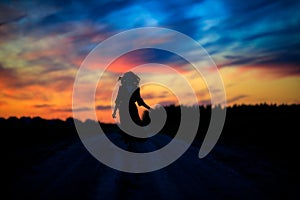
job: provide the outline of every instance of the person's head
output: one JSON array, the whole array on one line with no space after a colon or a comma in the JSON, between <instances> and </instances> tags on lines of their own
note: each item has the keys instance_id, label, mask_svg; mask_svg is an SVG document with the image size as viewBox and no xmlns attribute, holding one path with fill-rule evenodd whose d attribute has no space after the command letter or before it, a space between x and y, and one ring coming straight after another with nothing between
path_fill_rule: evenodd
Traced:
<instances>
[{"instance_id":1,"label":"person's head","mask_svg":"<svg viewBox=\"0 0 300 200\"><path fill-rule=\"evenodd\" d=\"M123 76L124 77L119 77L119 80L121 80L121 84L123 85L127 85L138 86L140 81L140 78L134 73L130 71L126 72Z\"/></svg>"}]
</instances>

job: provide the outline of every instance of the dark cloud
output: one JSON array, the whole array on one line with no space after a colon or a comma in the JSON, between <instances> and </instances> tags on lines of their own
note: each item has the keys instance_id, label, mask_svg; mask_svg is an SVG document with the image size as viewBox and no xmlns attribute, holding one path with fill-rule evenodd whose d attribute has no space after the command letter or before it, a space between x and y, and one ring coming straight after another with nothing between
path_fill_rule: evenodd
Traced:
<instances>
[{"instance_id":1,"label":"dark cloud","mask_svg":"<svg viewBox=\"0 0 300 200\"><path fill-rule=\"evenodd\" d=\"M211 99L202 99L201 101L200 99L199 105L211 105Z\"/></svg>"},{"instance_id":2,"label":"dark cloud","mask_svg":"<svg viewBox=\"0 0 300 200\"><path fill-rule=\"evenodd\" d=\"M118 63L122 63L125 59L125 61L129 59L130 63L127 63L133 66L132 67L144 64L155 63L163 64L175 67L179 67L189 63L183 58L177 55L167 51L163 50L149 48L147 49L141 49L129 52L121 56L112 63L112 65L118 66L117 62Z\"/></svg>"},{"instance_id":3,"label":"dark cloud","mask_svg":"<svg viewBox=\"0 0 300 200\"><path fill-rule=\"evenodd\" d=\"M159 105L166 106L173 105L177 102L171 101L161 101L157 104L161 104Z\"/></svg>"},{"instance_id":4,"label":"dark cloud","mask_svg":"<svg viewBox=\"0 0 300 200\"><path fill-rule=\"evenodd\" d=\"M223 57L229 60L243 59L243 56L239 55L227 55L223 56Z\"/></svg>"},{"instance_id":5,"label":"dark cloud","mask_svg":"<svg viewBox=\"0 0 300 200\"><path fill-rule=\"evenodd\" d=\"M22 11L17 9L10 5L1 4L1 1L0 3L0 11L1 9L0 16L0 26L11 23L16 22L26 17L26 14Z\"/></svg>"},{"instance_id":6,"label":"dark cloud","mask_svg":"<svg viewBox=\"0 0 300 200\"><path fill-rule=\"evenodd\" d=\"M168 97L167 93L162 93L158 95L150 94L143 95L143 98L148 99L153 99L164 98Z\"/></svg>"},{"instance_id":7,"label":"dark cloud","mask_svg":"<svg viewBox=\"0 0 300 200\"><path fill-rule=\"evenodd\" d=\"M236 56L228 55L223 57L229 60L228 61L228 62L222 66L234 66L241 67L245 66L258 67L270 68L277 72L277 74L279 70L282 76L295 75L300 75L300 66L297 64L300 63L300 52L296 53L292 53L287 50L288 51L278 53L274 53L269 55L263 56L258 55L256 56Z\"/></svg>"},{"instance_id":8,"label":"dark cloud","mask_svg":"<svg viewBox=\"0 0 300 200\"><path fill-rule=\"evenodd\" d=\"M256 57L252 57L236 56L230 56L235 58L234 59L232 58L228 60L231 60L227 63L222 65L225 66L236 66L249 65L255 63L255 62L257 58ZM228 59L228 56L227 57Z\"/></svg>"},{"instance_id":9,"label":"dark cloud","mask_svg":"<svg viewBox=\"0 0 300 200\"><path fill-rule=\"evenodd\" d=\"M235 14L238 15L245 15L245 13L252 13L256 11L270 9L268 8L273 9L277 8L277 6L280 6L281 9L288 8L292 5L296 4L294 0L287 0L283 1L279 0L256 0L248 1L230 0L226 0L226 8L230 10L230 12Z\"/></svg>"},{"instance_id":10,"label":"dark cloud","mask_svg":"<svg viewBox=\"0 0 300 200\"><path fill-rule=\"evenodd\" d=\"M133 4L134 4L135 1L129 0L121 0L119 1L93 1L89 2L91 3L88 7L88 18L99 20L100 18L100 20L109 14L115 12L117 12L122 9Z\"/></svg>"},{"instance_id":11,"label":"dark cloud","mask_svg":"<svg viewBox=\"0 0 300 200\"><path fill-rule=\"evenodd\" d=\"M47 79L45 80L43 80L43 85L47 86L49 89L49 90L53 89L52 90L61 92L66 91L70 91L72 90L75 79L75 76L61 75L56 76L49 78L47 78L47 74L46 74L43 76Z\"/></svg>"},{"instance_id":12,"label":"dark cloud","mask_svg":"<svg viewBox=\"0 0 300 200\"><path fill-rule=\"evenodd\" d=\"M201 17L187 18L189 19L182 18L178 18L178 13L174 13L174 16L171 16L168 22L167 20L164 25L163 23L162 25L168 28L173 29L182 33L186 34L191 37L195 38L195 39L199 37L199 25L201 21ZM172 18L179 19L176 21L171 21Z\"/></svg>"},{"instance_id":13,"label":"dark cloud","mask_svg":"<svg viewBox=\"0 0 300 200\"><path fill-rule=\"evenodd\" d=\"M223 22L221 26L223 30L228 30L235 33L238 31L244 32L245 29L249 31L243 33L245 36L254 34L256 36L258 29L260 32L260 29L266 31L275 29L279 27L279 23L281 23L283 27L289 26L293 20L287 20L287 18L295 17L299 19L298 9L300 5L299 2L291 0L284 1L262 0L256 0L244 2L245 1L231 0L226 1L226 8L230 12L230 16ZM261 26L262 22L266 26Z\"/></svg>"},{"instance_id":14,"label":"dark cloud","mask_svg":"<svg viewBox=\"0 0 300 200\"><path fill-rule=\"evenodd\" d=\"M87 107L80 107L82 108L77 108L73 109L69 108L61 109L60 108L56 109L51 109L52 112L79 112L90 111L91 109Z\"/></svg>"},{"instance_id":15,"label":"dark cloud","mask_svg":"<svg viewBox=\"0 0 300 200\"><path fill-rule=\"evenodd\" d=\"M38 92L33 91L35 92L20 91L22 92L13 93L13 94L5 92L2 93L1 96L2 97L10 99L23 101L26 100L36 100L47 101L49 100L46 94L45 94Z\"/></svg>"},{"instance_id":16,"label":"dark cloud","mask_svg":"<svg viewBox=\"0 0 300 200\"><path fill-rule=\"evenodd\" d=\"M4 67L0 62L0 79L2 83L4 83L11 82L17 79L16 70L14 69L8 68L4 68Z\"/></svg>"},{"instance_id":17,"label":"dark cloud","mask_svg":"<svg viewBox=\"0 0 300 200\"><path fill-rule=\"evenodd\" d=\"M53 106L54 105L48 104L37 104L32 106L35 108L49 108Z\"/></svg>"},{"instance_id":18,"label":"dark cloud","mask_svg":"<svg viewBox=\"0 0 300 200\"><path fill-rule=\"evenodd\" d=\"M299 25L297 26L293 26L287 27L281 28L283 29L267 31L255 34L249 36L244 38L243 40L246 42L251 41L258 39L262 39L266 37L283 37L287 35L288 35L298 34L300 31L300 27Z\"/></svg>"},{"instance_id":19,"label":"dark cloud","mask_svg":"<svg viewBox=\"0 0 300 200\"><path fill-rule=\"evenodd\" d=\"M70 90L72 89L75 78L74 76L62 75L64 74L49 77L49 74L45 73L40 75L32 74L29 72L24 73L20 73L16 68L5 68L0 64L0 78L3 85L3 87L7 88L16 89L23 89L29 86L44 86L48 88L49 89L53 89L57 91L63 91Z\"/></svg>"},{"instance_id":20,"label":"dark cloud","mask_svg":"<svg viewBox=\"0 0 300 200\"><path fill-rule=\"evenodd\" d=\"M0 24L0 26L10 23L18 21L24 18L25 17L27 16L25 15L20 15L22 16L18 16L14 18L1 21Z\"/></svg>"},{"instance_id":21,"label":"dark cloud","mask_svg":"<svg viewBox=\"0 0 300 200\"><path fill-rule=\"evenodd\" d=\"M266 59L261 61L257 61L256 63L258 64L262 64L267 65L265 64L274 65L280 65L289 64L291 63L297 65L300 71L300 65L298 65L300 62L300 52L298 53L291 53L287 50L286 52L278 53L277 53Z\"/></svg>"},{"instance_id":22,"label":"dark cloud","mask_svg":"<svg viewBox=\"0 0 300 200\"><path fill-rule=\"evenodd\" d=\"M248 97L248 95L240 95L236 96L230 99L227 99L226 103L229 104L233 103L241 99Z\"/></svg>"},{"instance_id":23,"label":"dark cloud","mask_svg":"<svg viewBox=\"0 0 300 200\"><path fill-rule=\"evenodd\" d=\"M206 43L203 44L204 49L205 48L209 48L213 47L218 48L221 50L219 51L224 51L224 49L218 47L223 47L223 46L227 47L226 46L233 43L233 42L237 42L235 41L237 40L229 36L225 35L226 36L221 35L220 38L215 41Z\"/></svg>"},{"instance_id":24,"label":"dark cloud","mask_svg":"<svg viewBox=\"0 0 300 200\"><path fill-rule=\"evenodd\" d=\"M111 106L107 105L103 106L104 105L98 105L97 107L96 105L96 110L106 110L111 109Z\"/></svg>"}]
</instances>

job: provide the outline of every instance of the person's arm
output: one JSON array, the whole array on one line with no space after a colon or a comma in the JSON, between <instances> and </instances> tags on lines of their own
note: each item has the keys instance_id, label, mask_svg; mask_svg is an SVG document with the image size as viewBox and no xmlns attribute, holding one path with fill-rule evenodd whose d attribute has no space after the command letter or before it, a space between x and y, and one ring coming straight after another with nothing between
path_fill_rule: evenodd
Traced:
<instances>
[{"instance_id":1,"label":"person's arm","mask_svg":"<svg viewBox=\"0 0 300 200\"><path fill-rule=\"evenodd\" d=\"M143 100L142 98L138 103L139 106L143 106L148 109L152 108L146 104Z\"/></svg>"},{"instance_id":2,"label":"person's arm","mask_svg":"<svg viewBox=\"0 0 300 200\"><path fill-rule=\"evenodd\" d=\"M138 88L137 91L137 101L139 106L143 106L148 109L151 109L151 107L145 103L143 99L141 98L140 93L140 88Z\"/></svg>"}]
</instances>

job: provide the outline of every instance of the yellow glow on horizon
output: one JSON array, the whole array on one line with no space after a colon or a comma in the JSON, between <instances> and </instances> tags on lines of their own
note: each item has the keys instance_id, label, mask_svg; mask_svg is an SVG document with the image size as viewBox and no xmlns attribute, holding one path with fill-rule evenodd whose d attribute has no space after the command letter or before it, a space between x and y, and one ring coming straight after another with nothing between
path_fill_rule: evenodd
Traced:
<instances>
[{"instance_id":1,"label":"yellow glow on horizon","mask_svg":"<svg viewBox=\"0 0 300 200\"><path fill-rule=\"evenodd\" d=\"M271 76L272 72L271 70L267 71L266 69L260 70L255 68L251 70L243 71L237 68L222 68L220 71L222 75L226 90L227 96L227 101L229 101L235 97L243 97L232 102L229 102L228 105L239 104L257 104L261 103L280 104L287 104L300 103L300 94L299 90L300 82L300 76L289 76L278 78L279 77L273 78ZM262 78L264 73L269 74L267 78Z\"/></svg>"},{"instance_id":2,"label":"yellow glow on horizon","mask_svg":"<svg viewBox=\"0 0 300 200\"><path fill-rule=\"evenodd\" d=\"M254 104L265 103L287 104L300 103L300 95L299 91L300 81L300 76L285 76L279 77L276 74L272 76L273 71L256 67L244 69L236 67L226 67L219 70L222 76L226 91L228 105L239 104ZM20 88L12 88L8 87L10 81L9 77L0 83L1 94L0 109L0 117L21 116L38 116L48 119L56 118L65 119L72 116L72 84L62 86L55 82L45 85L31 85ZM111 104L111 95L117 81L118 75L110 75L105 77L106 85L104 83L104 90L99 91L96 96L96 104L105 108L97 111L98 119L102 122L110 123L115 121L111 118L112 111L109 107ZM176 104L176 97L169 91L165 88L155 85L141 85L141 94L147 104L152 105L159 103L172 103ZM206 102L209 98L204 79L197 77L195 78L193 73L185 73L185 77L189 79L192 86L197 89L197 96L200 103ZM155 80L157 81L165 79L169 81L176 87L180 87L180 82L176 83L172 74L158 73L147 73L142 76L141 84L150 80ZM59 72L54 72L47 77L50 79L59 76ZM84 117L83 121L90 117L83 112ZM186 93L186 102L188 102L189 95ZM74 74L73 69L67 73ZM179 88L178 92L185 92ZM42 80L47 79L44 76ZM26 77L20 77L26 79Z\"/></svg>"}]
</instances>

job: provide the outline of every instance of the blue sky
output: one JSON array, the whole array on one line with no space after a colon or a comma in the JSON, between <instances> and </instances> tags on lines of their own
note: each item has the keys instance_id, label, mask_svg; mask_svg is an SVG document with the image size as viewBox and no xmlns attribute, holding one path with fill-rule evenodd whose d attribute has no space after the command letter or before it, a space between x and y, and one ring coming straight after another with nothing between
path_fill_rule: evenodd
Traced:
<instances>
[{"instance_id":1,"label":"blue sky","mask_svg":"<svg viewBox=\"0 0 300 200\"><path fill-rule=\"evenodd\" d=\"M185 33L202 44L208 51L222 66L231 65L262 63L266 65L280 62L295 65L299 62L300 22L299 1L280 1L254 0L245 2L236 0L216 0L212 1L87 1L5 1L1 2L0 28L1 40L11 39L29 35L37 39L50 35L63 36L68 35L73 38L78 47L76 54L84 56L100 41L116 33L132 28L150 26L157 26L170 28ZM90 38L100 35L104 36L91 43ZM299 73L299 67L295 66L292 72Z\"/></svg>"}]
</instances>

